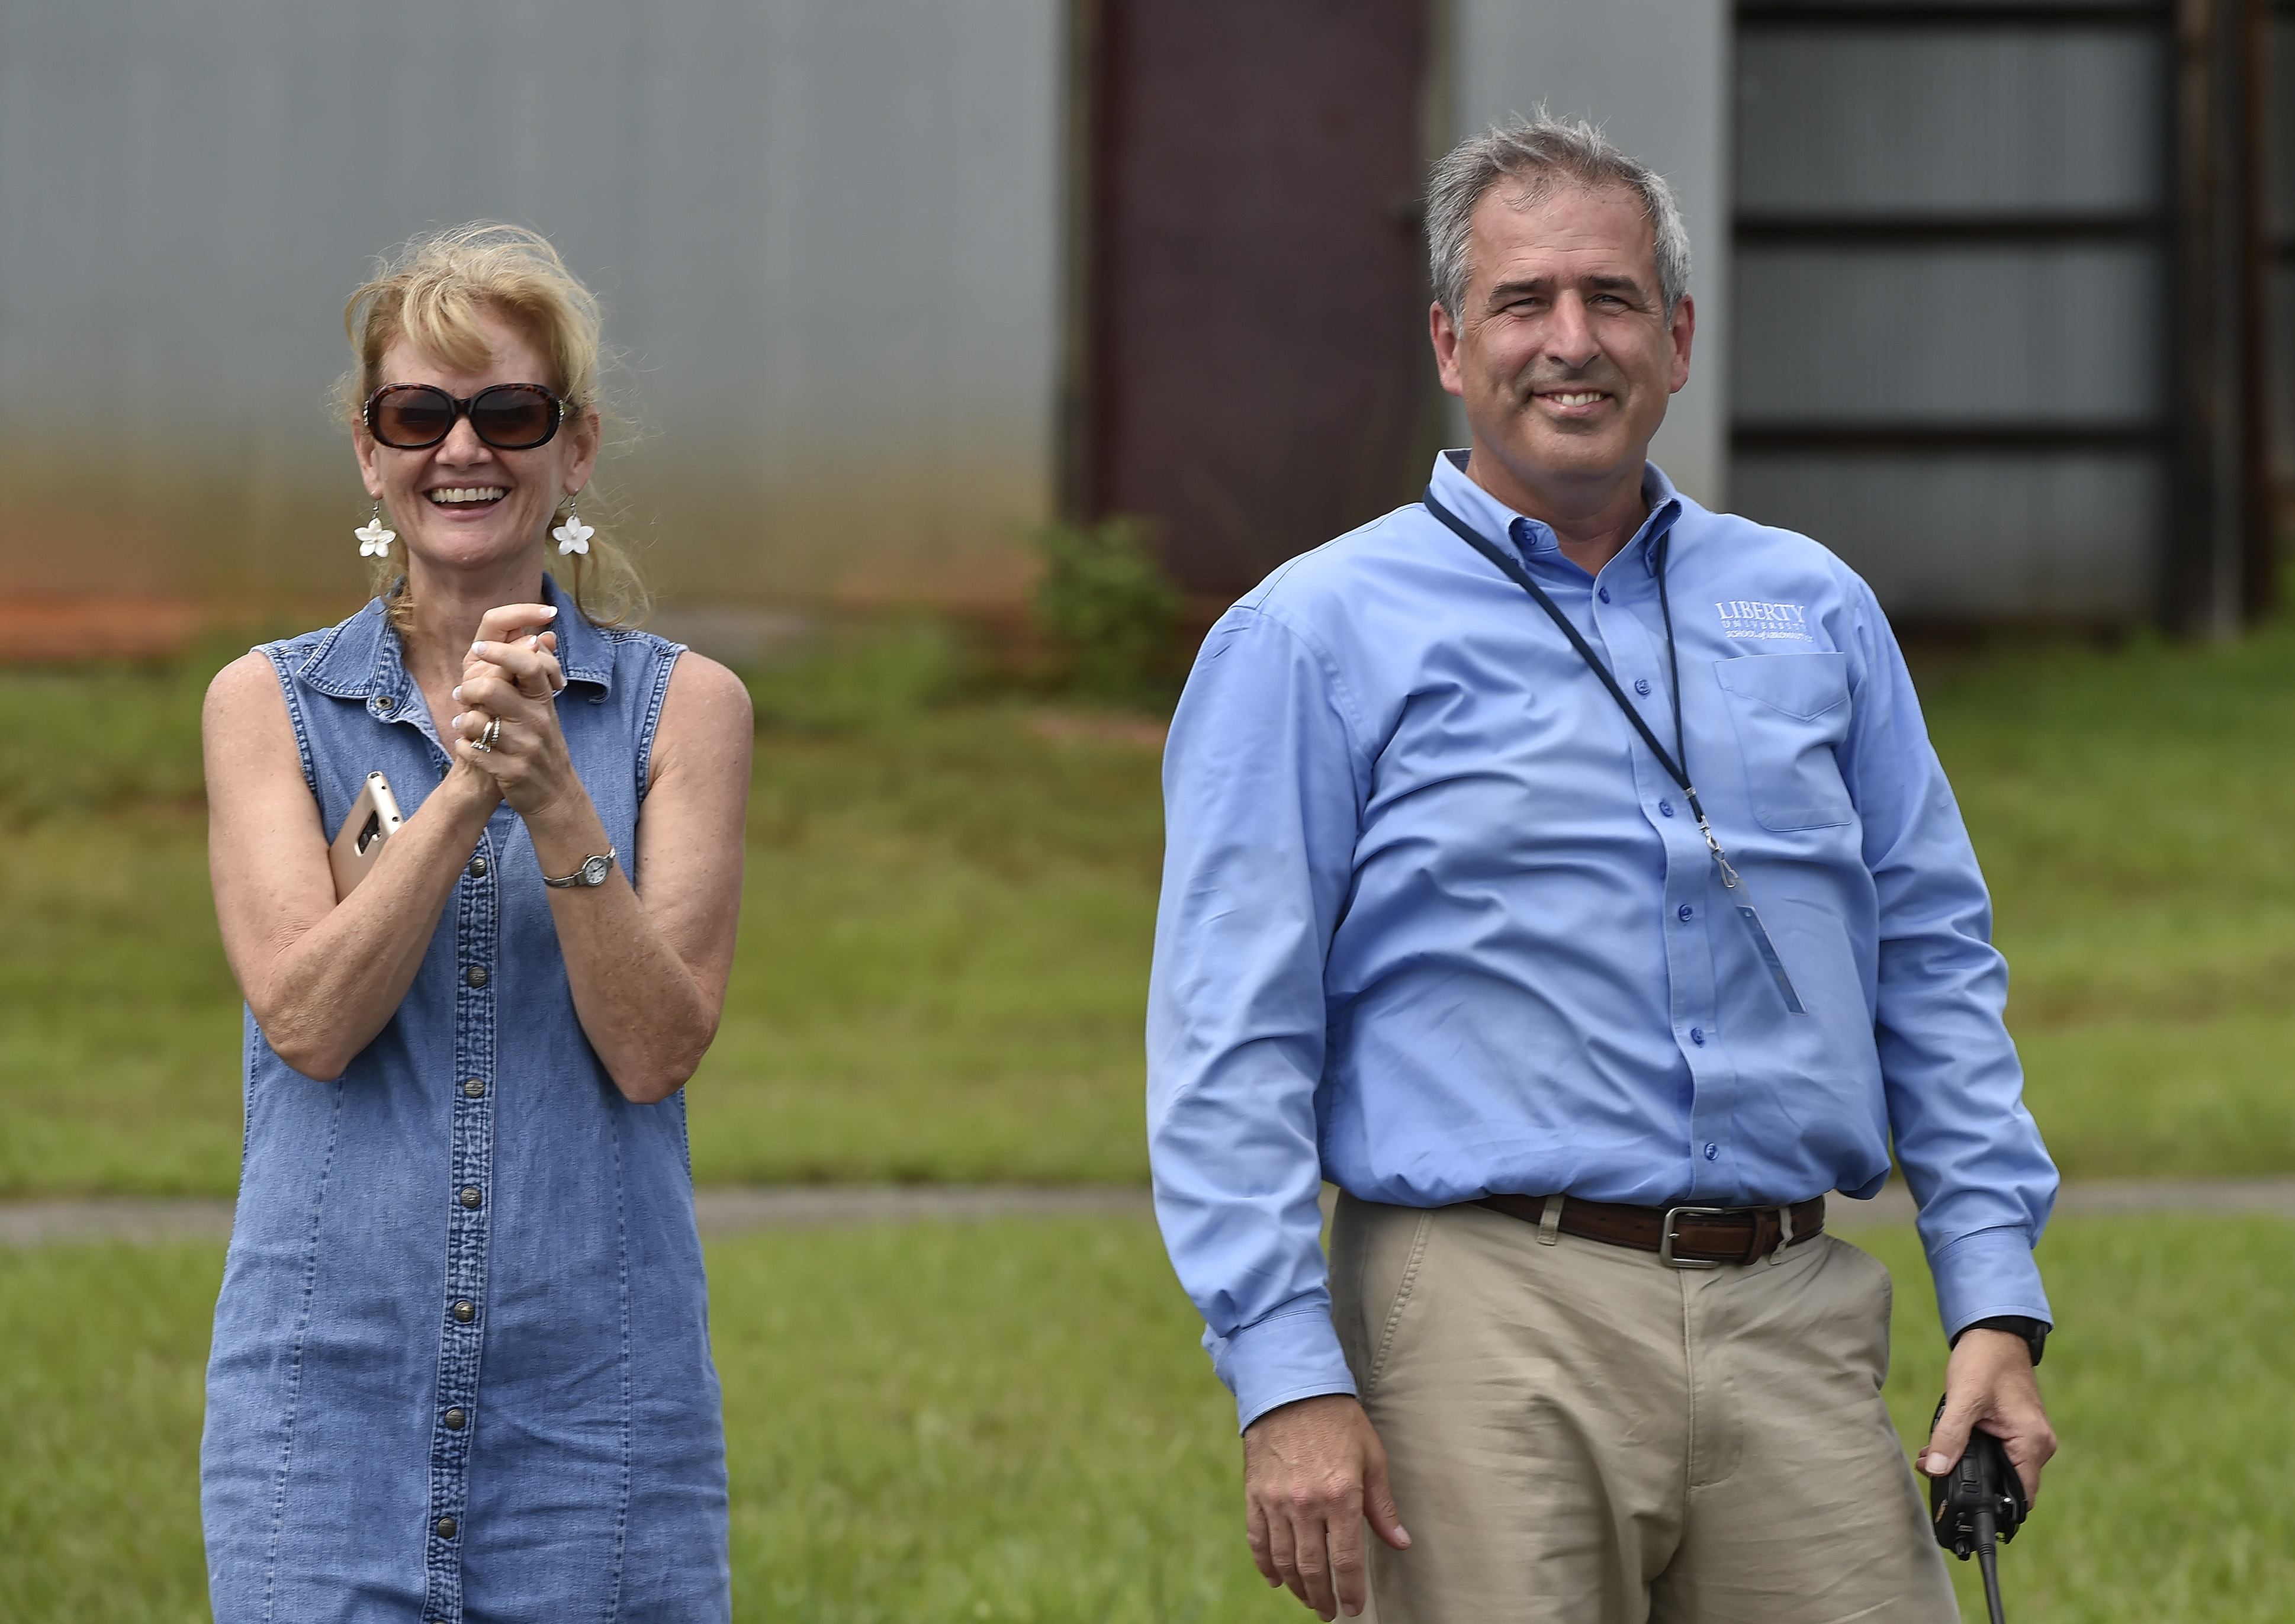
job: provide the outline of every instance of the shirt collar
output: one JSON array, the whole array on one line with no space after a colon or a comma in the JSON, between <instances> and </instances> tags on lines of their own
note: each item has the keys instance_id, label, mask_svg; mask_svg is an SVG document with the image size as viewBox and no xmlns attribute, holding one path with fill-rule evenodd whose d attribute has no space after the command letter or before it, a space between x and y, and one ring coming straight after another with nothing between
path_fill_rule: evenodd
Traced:
<instances>
[{"instance_id":1,"label":"shirt collar","mask_svg":"<svg viewBox=\"0 0 2295 1624\"><path fill-rule=\"evenodd\" d=\"M1482 487L1467 474L1468 450L1449 449L1438 453L1429 485L1442 502L1485 535L1507 535L1525 561L1559 558L1559 543L1549 525L1511 510ZM1625 550L1639 549L1639 559L1646 573L1654 570L1654 543L1669 531L1682 511L1682 499L1658 465L1646 461L1641 490L1649 509L1648 516Z\"/></svg>"},{"instance_id":2,"label":"shirt collar","mask_svg":"<svg viewBox=\"0 0 2295 1624\"><path fill-rule=\"evenodd\" d=\"M375 598L360 611L328 632L300 667L298 675L308 687L335 698L365 700L380 714L391 714L418 697L404 666L399 636L388 624L383 598ZM559 637L559 664L569 683L584 682L611 692L613 664L610 638L589 620L552 575L544 573L543 600L559 611L551 624Z\"/></svg>"}]
</instances>

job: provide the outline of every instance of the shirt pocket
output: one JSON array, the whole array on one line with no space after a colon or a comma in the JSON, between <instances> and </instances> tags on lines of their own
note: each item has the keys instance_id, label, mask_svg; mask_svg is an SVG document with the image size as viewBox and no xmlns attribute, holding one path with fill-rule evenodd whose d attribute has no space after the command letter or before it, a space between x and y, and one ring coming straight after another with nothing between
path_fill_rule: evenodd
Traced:
<instances>
[{"instance_id":1,"label":"shirt pocket","mask_svg":"<svg viewBox=\"0 0 2295 1624\"><path fill-rule=\"evenodd\" d=\"M1855 812L1833 751L1845 736L1850 715L1846 656L1837 651L1743 657L1715 661L1716 678L1725 692L1743 755L1754 816L1766 829L1779 833L1850 823Z\"/></svg>"}]
</instances>

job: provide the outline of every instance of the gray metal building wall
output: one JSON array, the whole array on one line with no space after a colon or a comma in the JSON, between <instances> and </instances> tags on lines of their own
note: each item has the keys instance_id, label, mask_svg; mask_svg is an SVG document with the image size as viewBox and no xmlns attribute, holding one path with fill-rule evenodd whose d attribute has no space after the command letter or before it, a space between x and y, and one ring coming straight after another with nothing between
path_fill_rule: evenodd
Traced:
<instances>
[{"instance_id":1,"label":"gray metal building wall","mask_svg":"<svg viewBox=\"0 0 2295 1624\"><path fill-rule=\"evenodd\" d=\"M1009 597L1025 563L1013 533L1049 508L1058 331L1060 0L418 0L378 8L324 0L0 0L0 592L249 592L275 600L355 593L361 487L323 397L346 359L338 312L375 255L421 229L487 216L540 227L603 296L645 438L608 471L668 590L800 599Z\"/></svg>"},{"instance_id":2,"label":"gray metal building wall","mask_svg":"<svg viewBox=\"0 0 2295 1624\"><path fill-rule=\"evenodd\" d=\"M2151 613L2158 543L2168 499L2168 37L2154 7L2013 8L1850 4L1744 6L1738 36L1736 339L1733 379L1734 497L1749 515L1817 535L1866 575L1892 613L1912 618L2127 622Z\"/></svg>"},{"instance_id":3,"label":"gray metal building wall","mask_svg":"<svg viewBox=\"0 0 2295 1624\"><path fill-rule=\"evenodd\" d=\"M1599 4L1534 4L1517 0L1450 0L1451 104L1443 135L1452 141L1542 104L1555 116L1592 119L1614 142L1667 176L1692 241L1697 325L1690 382L1673 398L1651 453L1684 492L1712 506L1728 502L1727 390L1735 342L1730 328L1730 0L1605 0ZM1452 413L1453 443L1463 443L1464 412Z\"/></svg>"},{"instance_id":4,"label":"gray metal building wall","mask_svg":"<svg viewBox=\"0 0 2295 1624\"><path fill-rule=\"evenodd\" d=\"M605 476L672 596L1009 601L1027 570L1016 533L1050 510L1059 432L1065 0L408 0L388 11L288 0L0 0L0 591L345 598L357 590L358 482L323 396L345 359L336 313L376 253L424 227L493 216L543 228L603 294L643 437ZM2171 28L2261 0L1653 0L1565 17L1490 0L1448 0L1449 129L1536 103L1596 116L1673 175L1696 223L1706 343L1660 450L1694 491L1823 538L1871 576L1895 613L1918 618L2137 621L2159 610L2163 553L2206 518L2191 501L2193 454L2228 442L2191 386L2189 186L2172 142ZM2284 96L2270 101L2271 458L2283 502L2295 490L2295 129ZM2295 86L2291 0L2274 0L2270 83Z\"/></svg>"}]
</instances>

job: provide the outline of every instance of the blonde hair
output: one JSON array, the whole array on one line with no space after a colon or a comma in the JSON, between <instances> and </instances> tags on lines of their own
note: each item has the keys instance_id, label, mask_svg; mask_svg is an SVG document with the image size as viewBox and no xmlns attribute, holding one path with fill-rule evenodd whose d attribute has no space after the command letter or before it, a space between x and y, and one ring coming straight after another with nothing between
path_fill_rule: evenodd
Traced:
<instances>
[{"instance_id":1,"label":"blonde hair","mask_svg":"<svg viewBox=\"0 0 2295 1624\"><path fill-rule=\"evenodd\" d=\"M362 428L363 403L380 384L382 356L401 338L437 362L470 370L485 365L492 355L478 317L491 312L519 325L544 353L552 376L543 380L566 399L569 420L584 407L598 411L601 314L596 298L569 272L555 248L537 233L513 225L479 221L413 238L354 293L345 306L344 324L354 355L354 370L338 381L337 404L355 433ZM634 624L648 613L651 597L633 557L600 526L585 553L548 559L554 572L570 572L569 590L584 616L599 624ZM412 626L412 603L402 543L396 542L369 566L372 591L384 598L391 624L404 634Z\"/></svg>"}]
</instances>

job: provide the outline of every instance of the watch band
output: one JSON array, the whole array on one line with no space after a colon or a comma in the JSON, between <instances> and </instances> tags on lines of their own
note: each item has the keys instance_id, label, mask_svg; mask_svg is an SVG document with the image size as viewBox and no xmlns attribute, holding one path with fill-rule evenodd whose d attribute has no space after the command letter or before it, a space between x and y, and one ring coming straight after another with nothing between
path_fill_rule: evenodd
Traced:
<instances>
[{"instance_id":1,"label":"watch band","mask_svg":"<svg viewBox=\"0 0 2295 1624\"><path fill-rule=\"evenodd\" d=\"M2041 1361L2046 1339L2052 1328L2049 1323L2031 1317L2015 1316L1999 1316L1979 1319L1964 1327L1952 1338L1954 1344L1967 1330L1984 1329L2002 1332L2018 1336L2027 1343L2032 1365L2037 1367Z\"/></svg>"},{"instance_id":2,"label":"watch band","mask_svg":"<svg viewBox=\"0 0 2295 1624\"><path fill-rule=\"evenodd\" d=\"M606 853L588 855L572 874L560 877L543 877L544 885L553 888L590 888L602 885L617 861L617 850L610 846Z\"/></svg>"}]
</instances>

